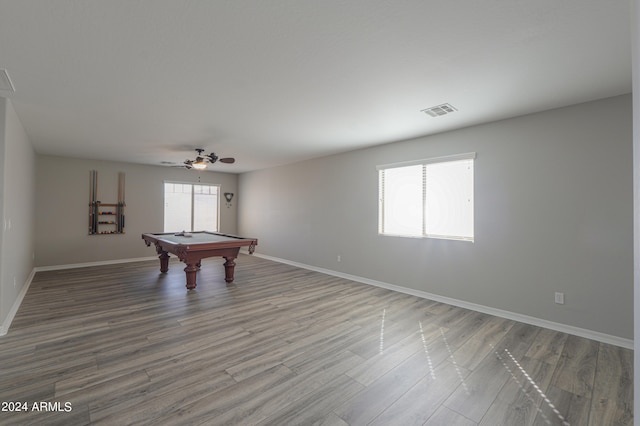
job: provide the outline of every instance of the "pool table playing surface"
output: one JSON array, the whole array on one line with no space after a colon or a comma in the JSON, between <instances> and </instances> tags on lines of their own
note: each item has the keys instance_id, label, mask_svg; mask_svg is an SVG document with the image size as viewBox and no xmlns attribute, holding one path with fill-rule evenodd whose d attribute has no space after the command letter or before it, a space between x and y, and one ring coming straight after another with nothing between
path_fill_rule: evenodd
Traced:
<instances>
[{"instance_id":1,"label":"pool table playing surface","mask_svg":"<svg viewBox=\"0 0 640 426\"><path fill-rule=\"evenodd\" d=\"M204 232L180 233L145 233L141 235L147 246L154 245L159 256L161 272L168 272L169 252L175 255L187 265L184 270L186 274L186 289L196 289L196 273L200 268L202 259L217 256L225 257L225 281L231 283L234 279L235 260L241 247L247 246L250 254L254 252L258 239L241 237L232 235L202 231Z\"/></svg>"}]
</instances>

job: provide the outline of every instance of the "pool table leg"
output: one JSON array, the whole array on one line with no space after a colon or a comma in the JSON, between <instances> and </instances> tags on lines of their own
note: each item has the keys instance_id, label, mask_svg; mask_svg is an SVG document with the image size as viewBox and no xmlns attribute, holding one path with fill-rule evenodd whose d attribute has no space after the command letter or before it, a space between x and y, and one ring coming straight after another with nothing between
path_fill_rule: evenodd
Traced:
<instances>
[{"instance_id":1,"label":"pool table leg","mask_svg":"<svg viewBox=\"0 0 640 426\"><path fill-rule=\"evenodd\" d=\"M184 270L186 274L186 288L190 290L196 288L196 274L199 268L198 269L197 263L188 263Z\"/></svg>"},{"instance_id":2,"label":"pool table leg","mask_svg":"<svg viewBox=\"0 0 640 426\"><path fill-rule=\"evenodd\" d=\"M168 253L164 251L161 251L159 256L160 262L160 271L164 273L168 272L168 267L169 259L170 257Z\"/></svg>"},{"instance_id":3,"label":"pool table leg","mask_svg":"<svg viewBox=\"0 0 640 426\"><path fill-rule=\"evenodd\" d=\"M227 256L225 256L226 262L224 263L225 271L225 280L228 284L229 283L233 282L234 278L234 271L236 263L234 261L235 257Z\"/></svg>"}]
</instances>

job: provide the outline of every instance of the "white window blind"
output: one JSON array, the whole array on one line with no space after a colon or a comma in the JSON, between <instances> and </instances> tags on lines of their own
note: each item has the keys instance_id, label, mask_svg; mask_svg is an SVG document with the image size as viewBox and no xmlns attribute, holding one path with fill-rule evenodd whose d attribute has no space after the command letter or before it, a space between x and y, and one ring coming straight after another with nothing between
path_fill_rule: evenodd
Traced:
<instances>
[{"instance_id":1,"label":"white window blind","mask_svg":"<svg viewBox=\"0 0 640 426\"><path fill-rule=\"evenodd\" d=\"M219 214L219 187L216 185L207 185L186 183L170 182L165 182L164 187L164 232L185 231L202 231L204 230L218 232Z\"/></svg>"},{"instance_id":2,"label":"white window blind","mask_svg":"<svg viewBox=\"0 0 640 426\"><path fill-rule=\"evenodd\" d=\"M473 241L474 237L474 165L475 153L457 155L378 166L379 176L379 234L412 237L430 237Z\"/></svg>"}]
</instances>

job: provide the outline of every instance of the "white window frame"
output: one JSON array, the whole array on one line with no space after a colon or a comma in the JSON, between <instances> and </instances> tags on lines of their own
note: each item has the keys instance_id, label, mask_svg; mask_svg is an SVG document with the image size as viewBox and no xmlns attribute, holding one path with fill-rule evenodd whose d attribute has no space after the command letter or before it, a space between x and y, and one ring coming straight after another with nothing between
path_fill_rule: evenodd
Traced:
<instances>
[{"instance_id":1,"label":"white window frame","mask_svg":"<svg viewBox=\"0 0 640 426\"><path fill-rule=\"evenodd\" d=\"M379 198L378 217L379 215L378 228L379 235L413 238L432 238L456 240L468 241L473 242L475 237L474 222L474 176L473 169L476 156L475 152L461 154L408 161L375 166L378 171ZM466 235L443 235L427 232L431 225L427 223L427 216L426 209L428 198L426 177L428 168L430 164L438 164L463 161L464 160L471 160L471 173L470 177L471 191L470 198L465 209L466 216L470 215L470 236L468 231ZM409 231L409 233L393 233L385 231L385 202L386 195L385 193L384 170L412 167L414 166L422 166L421 200L415 200L415 202L421 203L421 212L416 213L422 216L422 224L420 232L414 231ZM467 207L470 211L466 210Z\"/></svg>"},{"instance_id":2,"label":"white window frame","mask_svg":"<svg viewBox=\"0 0 640 426\"><path fill-rule=\"evenodd\" d=\"M214 230L207 229L206 231L219 232L220 226L220 206L221 184L213 184L197 182L171 181L167 180L163 182L163 225L165 222L166 207L165 196L165 185L170 184L191 185L192 189L191 194L191 229L185 230L190 232L201 231L205 230L197 230L193 229L195 218L194 207L195 192L193 189L194 186L204 186L215 187L217 188L216 211L216 229ZM181 229L179 230L165 230L165 232L184 231Z\"/></svg>"}]
</instances>

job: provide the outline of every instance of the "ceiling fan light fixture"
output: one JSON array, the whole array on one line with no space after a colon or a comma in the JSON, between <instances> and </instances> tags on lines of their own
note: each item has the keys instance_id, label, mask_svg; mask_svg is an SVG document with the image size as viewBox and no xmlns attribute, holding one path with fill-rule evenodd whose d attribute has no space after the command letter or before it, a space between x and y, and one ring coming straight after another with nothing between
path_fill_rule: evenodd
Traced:
<instances>
[{"instance_id":1,"label":"ceiling fan light fixture","mask_svg":"<svg viewBox=\"0 0 640 426\"><path fill-rule=\"evenodd\" d=\"M199 148L195 150L198 154L194 160L185 160L183 167L189 169L193 168L197 170L203 170L207 168L209 164L213 164L218 161L218 157L215 153L207 154L203 154L204 149ZM235 162L235 158L221 158L220 161L223 163L231 164Z\"/></svg>"},{"instance_id":2,"label":"ceiling fan light fixture","mask_svg":"<svg viewBox=\"0 0 640 426\"><path fill-rule=\"evenodd\" d=\"M207 168L207 164L205 161L201 160L200 161L194 162L190 165L197 170L203 170Z\"/></svg>"}]
</instances>

